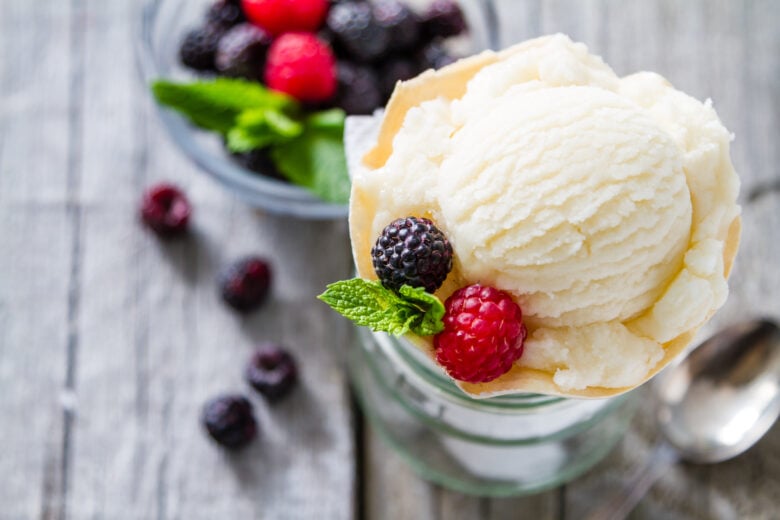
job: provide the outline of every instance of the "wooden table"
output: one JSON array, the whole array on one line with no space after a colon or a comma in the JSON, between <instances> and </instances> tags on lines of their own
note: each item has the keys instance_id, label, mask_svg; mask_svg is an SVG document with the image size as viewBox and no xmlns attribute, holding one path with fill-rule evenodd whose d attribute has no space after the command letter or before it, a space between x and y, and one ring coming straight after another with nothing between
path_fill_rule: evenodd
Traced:
<instances>
[{"instance_id":1,"label":"wooden table","mask_svg":"<svg viewBox=\"0 0 780 520\"><path fill-rule=\"evenodd\" d=\"M645 407L619 449L586 476L565 487L528 498L493 500L460 495L421 481L381 442L353 405L338 354L351 335L351 327L313 298L327 283L351 273L344 222L306 222L260 214L234 199L182 157L165 135L134 65L136 2L117 0L0 0L0 519L205 519L220 518L343 519L576 518L621 483L657 435ZM559 30L587 43L621 74L641 69L656 70L696 98L712 97L723 121L736 136L731 154L742 179L744 235L728 302L713 326L756 315L780 316L780 179L780 31L780 3L773 1L507 0L499 2L504 44ZM751 452L714 467L681 466L667 473L634 513L632 518L780 518L780 428L775 428ZM241 380L242 365L253 345L264 340L280 341L291 348L302 362L302 385L288 401L270 408L255 398L263 438L241 454L227 455L207 440L197 421L203 400L223 390L248 391ZM271 258L276 269L274 295L264 310L242 319L225 308L216 295L215 273L219 266L241 254L258 252ZM194 234L187 240L163 244L138 224L137 207L142 188L161 179L181 184L195 203Z\"/></svg>"}]
</instances>

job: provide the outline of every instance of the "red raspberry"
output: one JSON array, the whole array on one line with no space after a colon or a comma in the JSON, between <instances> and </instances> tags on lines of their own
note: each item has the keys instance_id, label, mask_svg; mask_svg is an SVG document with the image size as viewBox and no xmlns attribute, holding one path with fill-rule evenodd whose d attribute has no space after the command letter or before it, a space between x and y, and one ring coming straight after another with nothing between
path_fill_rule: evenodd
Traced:
<instances>
[{"instance_id":1,"label":"red raspberry","mask_svg":"<svg viewBox=\"0 0 780 520\"><path fill-rule=\"evenodd\" d=\"M286 32L297 31L315 32L322 25L328 9L328 0L242 0L242 7L244 12L249 20L274 35L279 35Z\"/></svg>"},{"instance_id":2,"label":"red raspberry","mask_svg":"<svg viewBox=\"0 0 780 520\"><path fill-rule=\"evenodd\" d=\"M304 33L287 33L276 39L269 49L265 72L265 80L269 88L286 93L303 102L318 102L327 100L334 95L337 85L335 59L329 46L312 34Z\"/></svg>"},{"instance_id":3,"label":"red raspberry","mask_svg":"<svg viewBox=\"0 0 780 520\"><path fill-rule=\"evenodd\" d=\"M492 287L488 287L475 284L457 290L445 301L444 331L434 337L437 360L454 379L472 383L488 382L509 371L515 361L521 357L527 332L522 320L522 313L520 308L507 293Z\"/></svg>"}]
</instances>

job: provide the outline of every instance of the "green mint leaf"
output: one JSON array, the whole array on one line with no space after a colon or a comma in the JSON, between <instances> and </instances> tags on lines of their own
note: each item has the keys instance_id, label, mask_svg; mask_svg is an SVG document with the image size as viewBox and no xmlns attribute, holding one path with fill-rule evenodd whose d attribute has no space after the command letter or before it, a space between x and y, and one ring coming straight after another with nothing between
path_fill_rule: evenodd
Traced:
<instances>
[{"instance_id":1,"label":"green mint leaf","mask_svg":"<svg viewBox=\"0 0 780 520\"><path fill-rule=\"evenodd\" d=\"M339 313L361 326L367 326L376 331L383 331L399 336L410 331L422 336L433 335L443 330L444 305L433 295L425 293L424 289L403 286L398 294L382 286L380 282L355 279L336 282L328 285L326 291L318 297Z\"/></svg>"},{"instance_id":2,"label":"green mint leaf","mask_svg":"<svg viewBox=\"0 0 780 520\"><path fill-rule=\"evenodd\" d=\"M198 126L225 134L233 127L239 114L248 109L263 109L279 111L291 111L296 109L297 103L288 96L270 90L257 83L238 79L219 78L214 80L185 83L177 83L164 80L158 80L152 83L151 88L158 102L182 113Z\"/></svg>"},{"instance_id":3,"label":"green mint leaf","mask_svg":"<svg viewBox=\"0 0 780 520\"><path fill-rule=\"evenodd\" d=\"M384 331L399 336L409 331L415 316L412 308L404 303L396 294L382 286L381 283L356 278L349 280L339 281L328 285L326 291L318 297L339 313L361 326L367 326L376 331Z\"/></svg>"},{"instance_id":4,"label":"green mint leaf","mask_svg":"<svg viewBox=\"0 0 780 520\"><path fill-rule=\"evenodd\" d=\"M344 112L337 109L310 115L304 122L304 129L301 135L287 142L274 145L271 152L272 157L277 167L291 182L308 189L324 201L335 203L347 203L349 196L350 186L343 143Z\"/></svg>"},{"instance_id":5,"label":"green mint leaf","mask_svg":"<svg viewBox=\"0 0 780 520\"><path fill-rule=\"evenodd\" d=\"M415 288L408 285L404 285L399 289L400 296L423 312L423 313L411 326L412 331L421 336L436 335L445 328L442 319L445 313L445 308L442 302L435 296L425 291L424 288L419 287Z\"/></svg>"},{"instance_id":6,"label":"green mint leaf","mask_svg":"<svg viewBox=\"0 0 780 520\"><path fill-rule=\"evenodd\" d=\"M235 126L230 129L227 134L227 144L229 149L234 152L246 152L258 148L262 148L272 144L284 142L299 136L303 131L303 125L276 109L261 109L246 109L235 118Z\"/></svg>"}]
</instances>

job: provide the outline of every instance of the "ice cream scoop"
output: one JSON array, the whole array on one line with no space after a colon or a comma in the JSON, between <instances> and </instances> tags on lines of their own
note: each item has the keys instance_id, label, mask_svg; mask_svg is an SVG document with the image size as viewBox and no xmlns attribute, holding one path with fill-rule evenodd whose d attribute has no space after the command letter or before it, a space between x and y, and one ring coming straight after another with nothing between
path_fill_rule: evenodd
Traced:
<instances>
[{"instance_id":1,"label":"ice cream scoop","mask_svg":"<svg viewBox=\"0 0 780 520\"><path fill-rule=\"evenodd\" d=\"M508 373L489 383L460 385L477 398L517 391L592 397L618 394L643 383L677 355L726 298L726 280L736 251L739 233L738 181L729 157L730 136L712 108L678 91L657 74L640 73L620 78L599 58L561 34L529 41L498 53L490 51L398 84L382 120L376 143L353 173L350 219L351 244L360 278L375 279L369 254L372 244L387 222L410 215L429 218L448 236L454 250L455 267L436 294L443 300L460 287L478 282L506 291L522 308L529 333L523 356ZM434 357L431 338L410 336L410 340Z\"/></svg>"}]
</instances>

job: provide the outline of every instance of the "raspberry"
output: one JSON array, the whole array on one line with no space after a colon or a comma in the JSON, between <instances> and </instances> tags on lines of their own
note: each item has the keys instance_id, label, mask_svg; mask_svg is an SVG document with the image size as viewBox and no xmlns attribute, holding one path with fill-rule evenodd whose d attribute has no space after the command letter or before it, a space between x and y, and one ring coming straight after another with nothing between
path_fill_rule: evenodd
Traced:
<instances>
[{"instance_id":1,"label":"raspberry","mask_svg":"<svg viewBox=\"0 0 780 520\"><path fill-rule=\"evenodd\" d=\"M222 74L227 76L244 78L259 81L263 76L266 54L272 39L269 33L252 24L242 23L228 30L218 43L215 60L216 69Z\"/></svg>"},{"instance_id":2,"label":"raspberry","mask_svg":"<svg viewBox=\"0 0 780 520\"><path fill-rule=\"evenodd\" d=\"M207 402L203 408L202 415L202 422L210 436L219 444L230 449L237 449L246 445L254 439L257 433L257 425L254 417L251 403L244 397L240 395L223 395L215 398Z\"/></svg>"},{"instance_id":3,"label":"raspberry","mask_svg":"<svg viewBox=\"0 0 780 520\"><path fill-rule=\"evenodd\" d=\"M405 284L414 287L424 287L427 292L432 293L442 285L452 267L453 252L450 243L441 231L429 219L413 217L396 219L385 228L372 249L371 254L374 268L380 280L385 287L397 291Z\"/></svg>"},{"instance_id":4,"label":"raspberry","mask_svg":"<svg viewBox=\"0 0 780 520\"><path fill-rule=\"evenodd\" d=\"M337 87L335 60L330 48L313 34L301 33L287 33L276 39L271 46L268 53L265 74L266 85L271 89L286 93L303 102L318 102L327 100L333 96Z\"/></svg>"},{"instance_id":5,"label":"raspberry","mask_svg":"<svg viewBox=\"0 0 780 520\"><path fill-rule=\"evenodd\" d=\"M213 71L215 67L215 55L219 39L221 38L225 30L223 27L216 25L209 25L204 27L194 29L186 34L180 46L179 51L180 61L186 66L195 70L202 71Z\"/></svg>"},{"instance_id":6,"label":"raspberry","mask_svg":"<svg viewBox=\"0 0 780 520\"><path fill-rule=\"evenodd\" d=\"M293 388L297 380L297 369L295 361L289 353L280 347L273 344L268 344L259 348L251 357L245 371L245 377L248 383L270 401L275 401L287 395Z\"/></svg>"},{"instance_id":7,"label":"raspberry","mask_svg":"<svg viewBox=\"0 0 780 520\"><path fill-rule=\"evenodd\" d=\"M245 21L245 17L240 4L240 0L217 0L209 9L206 14L206 23L219 25L227 29Z\"/></svg>"},{"instance_id":8,"label":"raspberry","mask_svg":"<svg viewBox=\"0 0 780 520\"><path fill-rule=\"evenodd\" d=\"M527 332L522 320L522 313L520 308L507 293L492 287L475 284L457 290L445 301L444 331L433 337L437 360L454 379L467 382L478 383L491 381L510 370L514 362L521 357Z\"/></svg>"},{"instance_id":9,"label":"raspberry","mask_svg":"<svg viewBox=\"0 0 780 520\"><path fill-rule=\"evenodd\" d=\"M420 35L420 23L412 11L407 7L396 0L377 0L373 5L373 9L374 17L378 25L388 30L390 35L389 48L392 51L404 51L410 49L415 46Z\"/></svg>"},{"instance_id":10,"label":"raspberry","mask_svg":"<svg viewBox=\"0 0 780 520\"><path fill-rule=\"evenodd\" d=\"M174 185L163 183L148 189L143 196L140 211L143 222L151 229L162 237L172 237L186 232L192 210L191 206L183 192Z\"/></svg>"},{"instance_id":11,"label":"raspberry","mask_svg":"<svg viewBox=\"0 0 780 520\"><path fill-rule=\"evenodd\" d=\"M467 27L463 13L457 3L452 0L435 0L430 6L423 16L422 21L425 31L429 37L440 37L445 38L458 35L466 31Z\"/></svg>"},{"instance_id":12,"label":"raspberry","mask_svg":"<svg viewBox=\"0 0 780 520\"><path fill-rule=\"evenodd\" d=\"M263 28L275 36L288 32L301 31L314 32L321 26L329 7L327 0L242 0L242 7L248 19L253 23Z\"/></svg>"},{"instance_id":13,"label":"raspberry","mask_svg":"<svg viewBox=\"0 0 780 520\"><path fill-rule=\"evenodd\" d=\"M346 62L342 62L337 65L338 77L338 89L334 104L342 109L348 114L370 114L383 102L377 77L373 70L369 67L357 65Z\"/></svg>"},{"instance_id":14,"label":"raspberry","mask_svg":"<svg viewBox=\"0 0 780 520\"><path fill-rule=\"evenodd\" d=\"M267 261L259 257L247 257L230 265L221 272L219 277L222 295L225 302L235 309L241 312L247 312L253 310L261 305L269 293L271 282L271 270Z\"/></svg>"},{"instance_id":15,"label":"raspberry","mask_svg":"<svg viewBox=\"0 0 780 520\"><path fill-rule=\"evenodd\" d=\"M366 3L354 2L356 3L341 3L333 6L328 15L326 23L328 30L334 34L337 41L349 57L357 61L366 62L375 61L387 53L390 42L390 33L387 28L377 23L370 5Z\"/></svg>"}]
</instances>

